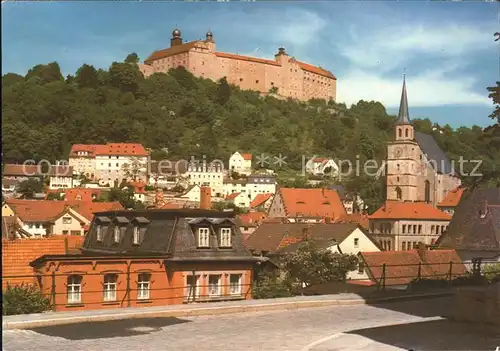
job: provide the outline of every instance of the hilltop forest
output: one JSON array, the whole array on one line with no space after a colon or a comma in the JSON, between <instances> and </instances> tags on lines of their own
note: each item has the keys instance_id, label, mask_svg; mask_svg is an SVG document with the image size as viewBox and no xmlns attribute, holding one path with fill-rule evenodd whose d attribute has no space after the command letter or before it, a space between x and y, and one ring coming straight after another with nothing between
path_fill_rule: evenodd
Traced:
<instances>
[{"instance_id":1,"label":"hilltop forest","mask_svg":"<svg viewBox=\"0 0 500 351\"><path fill-rule=\"evenodd\" d=\"M386 155L386 142L392 138L395 116L389 116L380 102L360 101L350 107L330 101L312 100L305 102L281 99L271 95L263 97L257 92L245 91L228 84L224 78L218 82L197 78L183 68L174 69L167 74L157 73L146 79L137 68L138 56L130 53L124 62L113 62L107 71L83 64L74 75L63 76L57 62L34 66L25 76L9 73L2 77L3 162L23 162L28 159L53 161L67 158L73 143L138 142L153 150L152 159L206 156L207 160L216 159L227 160L234 151L250 152L254 154L284 155L289 169L301 170L302 154L308 158L315 155L355 161L358 154L362 162L366 159L384 160ZM484 159L483 170L488 172L488 178L496 178L500 169L500 132L499 123L500 82L490 89L490 96L498 107L491 116L493 125L485 130L477 126L452 129L449 125L439 126L426 119L413 121L417 130L432 134L451 159Z\"/></svg>"}]
</instances>

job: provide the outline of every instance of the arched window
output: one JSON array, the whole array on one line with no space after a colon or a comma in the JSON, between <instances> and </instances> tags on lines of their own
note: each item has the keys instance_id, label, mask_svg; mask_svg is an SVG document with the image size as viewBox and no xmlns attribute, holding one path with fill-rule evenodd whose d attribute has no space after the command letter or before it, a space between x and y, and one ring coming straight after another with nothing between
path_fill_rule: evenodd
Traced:
<instances>
[{"instance_id":1,"label":"arched window","mask_svg":"<svg viewBox=\"0 0 500 351\"><path fill-rule=\"evenodd\" d=\"M409 131L407 128L405 131L405 137L408 137L409 135Z\"/></svg>"},{"instance_id":2,"label":"arched window","mask_svg":"<svg viewBox=\"0 0 500 351\"><path fill-rule=\"evenodd\" d=\"M402 198L402 189L400 187L396 187L396 195L398 200L401 200Z\"/></svg>"},{"instance_id":3,"label":"arched window","mask_svg":"<svg viewBox=\"0 0 500 351\"><path fill-rule=\"evenodd\" d=\"M430 202L430 183L427 179L424 184L425 184L425 202Z\"/></svg>"},{"instance_id":4,"label":"arched window","mask_svg":"<svg viewBox=\"0 0 500 351\"><path fill-rule=\"evenodd\" d=\"M400 128L398 128L398 136L401 137L402 137L402 129Z\"/></svg>"},{"instance_id":5,"label":"arched window","mask_svg":"<svg viewBox=\"0 0 500 351\"><path fill-rule=\"evenodd\" d=\"M81 302L82 285L82 281L83 277L80 275L70 275L67 279L67 300L68 304L82 303Z\"/></svg>"}]
</instances>

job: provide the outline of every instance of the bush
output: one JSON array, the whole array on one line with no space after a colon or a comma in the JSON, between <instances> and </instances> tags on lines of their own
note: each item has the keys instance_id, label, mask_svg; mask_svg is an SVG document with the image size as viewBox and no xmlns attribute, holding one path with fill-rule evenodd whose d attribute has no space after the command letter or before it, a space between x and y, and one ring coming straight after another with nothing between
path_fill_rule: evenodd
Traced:
<instances>
[{"instance_id":1,"label":"bush","mask_svg":"<svg viewBox=\"0 0 500 351\"><path fill-rule=\"evenodd\" d=\"M34 285L24 284L13 286L8 285L6 289L3 292L3 299L2 303L3 315L27 314L34 313L40 313L51 309L51 305L50 300L46 297Z\"/></svg>"},{"instance_id":2,"label":"bush","mask_svg":"<svg viewBox=\"0 0 500 351\"><path fill-rule=\"evenodd\" d=\"M285 283L280 280L276 278L271 278L265 277L255 285L254 285L252 293L254 299L265 299L285 297L289 297L293 296L293 295L289 288Z\"/></svg>"},{"instance_id":3,"label":"bush","mask_svg":"<svg viewBox=\"0 0 500 351\"><path fill-rule=\"evenodd\" d=\"M491 283L495 282L500 281L500 263L495 263L493 264L486 264L483 266L482 273L486 280Z\"/></svg>"}]
</instances>

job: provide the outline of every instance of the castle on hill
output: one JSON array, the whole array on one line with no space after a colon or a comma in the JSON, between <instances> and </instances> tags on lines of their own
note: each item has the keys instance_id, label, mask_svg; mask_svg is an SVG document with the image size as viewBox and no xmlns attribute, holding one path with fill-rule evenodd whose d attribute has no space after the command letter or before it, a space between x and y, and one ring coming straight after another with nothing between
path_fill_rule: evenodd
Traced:
<instances>
[{"instance_id":1,"label":"castle on hill","mask_svg":"<svg viewBox=\"0 0 500 351\"><path fill-rule=\"evenodd\" d=\"M264 59L221 52L216 51L216 46L213 34L208 30L205 40L198 40L184 43L179 30L175 29L172 34L171 42L169 48L153 52L139 67L145 77L158 72L167 72L173 68L183 66L195 76L216 81L226 76L228 83L238 85L241 89L258 91L263 94L273 92L283 97L306 101L313 98L332 100L336 100L336 77L330 72L322 68L299 61L288 55L284 48L279 48L274 60Z\"/></svg>"}]
</instances>

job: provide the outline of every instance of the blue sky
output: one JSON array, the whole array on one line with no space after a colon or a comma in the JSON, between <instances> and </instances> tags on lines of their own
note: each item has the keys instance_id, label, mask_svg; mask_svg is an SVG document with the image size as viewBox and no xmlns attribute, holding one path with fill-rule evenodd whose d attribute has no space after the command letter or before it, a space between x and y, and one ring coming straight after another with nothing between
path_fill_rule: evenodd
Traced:
<instances>
[{"instance_id":1,"label":"blue sky","mask_svg":"<svg viewBox=\"0 0 500 351\"><path fill-rule=\"evenodd\" d=\"M84 62L99 68L107 68L114 61L121 61L129 52L137 52L142 60L155 50L168 47L172 29L178 26L185 41L203 38L208 28L213 31L218 51L272 58L279 46L284 46L289 54L299 59L326 68L338 77L338 101L352 104L361 99L381 101L391 113L397 112L403 71L406 67L410 114L412 118L428 117L435 122L455 126L476 124L484 126L492 123L488 116L494 108L485 87L493 85L499 79L499 44L494 42L493 32L499 31L499 3L422 1L380 2L227 2L223 3L209 2L182 3L176 2L88 2L18 2L12 3L2 2L2 57L3 73L12 72L23 74L34 65L56 61L60 64L64 74L74 73Z\"/></svg>"}]
</instances>

